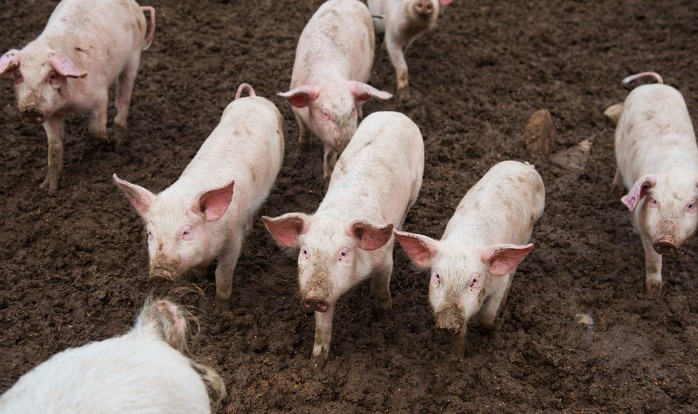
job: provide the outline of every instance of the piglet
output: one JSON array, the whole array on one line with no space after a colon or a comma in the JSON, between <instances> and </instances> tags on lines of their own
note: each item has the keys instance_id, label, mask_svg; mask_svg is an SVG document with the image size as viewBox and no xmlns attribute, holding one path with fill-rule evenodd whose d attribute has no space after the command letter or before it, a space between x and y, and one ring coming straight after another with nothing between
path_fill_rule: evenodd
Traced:
<instances>
[{"instance_id":1,"label":"piglet","mask_svg":"<svg viewBox=\"0 0 698 414\"><path fill-rule=\"evenodd\" d=\"M211 413L211 407L207 386L218 396L219 401L226 396L225 384L215 371L185 356L188 333L188 314L181 308L168 300L157 300L146 303L131 331L124 335L65 350L53 356L24 375L7 391L0 397L0 412L5 414L84 413L118 414L127 412L133 414L160 413Z\"/></svg>"},{"instance_id":2,"label":"piglet","mask_svg":"<svg viewBox=\"0 0 698 414\"><path fill-rule=\"evenodd\" d=\"M299 142L306 143L312 132L324 143L323 178L328 178L339 153L343 151L357 128L358 120L362 115L362 104L370 98L390 99L393 95L380 91L365 83L370 75L374 58L375 38L370 12L364 4L355 0L329 0L322 4L306 25L299 38L289 91L278 94L291 104L299 126Z\"/></svg>"},{"instance_id":3,"label":"piglet","mask_svg":"<svg viewBox=\"0 0 698 414\"><path fill-rule=\"evenodd\" d=\"M64 120L70 113L89 112L91 116L89 127L90 134L101 141L114 141L118 147L126 136L127 119L134 82L138 71L142 50L150 46L154 35L155 21L155 12L153 7L141 7L133 0L63 0L57 5L41 35L20 50L10 50L0 57L0 75L14 73L15 91L22 121L31 124L43 124L48 139L48 166L46 176L40 187L53 195L57 190L63 164L64 136ZM115 103L114 133L110 138L107 128L108 88L117 83ZM150 13L151 30L146 39L147 25L144 12Z\"/></svg>"},{"instance_id":4,"label":"piglet","mask_svg":"<svg viewBox=\"0 0 698 414\"><path fill-rule=\"evenodd\" d=\"M491 329L498 311L506 300L516 268L534 246L529 242L534 224L542 215L546 201L543 180L532 165L515 161L504 161L495 165L462 198L441 239L437 241L426 236L407 232L395 231L396 238L413 263L420 268L431 268L431 280L429 286L429 298L435 317L437 327L450 331L454 336L454 351L459 358L464 359L467 327L468 321L476 315L481 326Z\"/></svg>"},{"instance_id":5,"label":"piglet","mask_svg":"<svg viewBox=\"0 0 698 414\"><path fill-rule=\"evenodd\" d=\"M393 263L392 253L393 249L392 230L401 227L409 209L415 201L422 183L424 152L422 137L418 127L405 115L395 112L378 112L370 115L361 123L349 144L340 157L332 174L326 195L314 214L288 213L275 218L262 217L266 228L280 245L290 248L299 248L298 275L302 307L307 311L315 311L316 328L311 363L317 370L323 367L328 357L335 305L340 296L359 283L370 278L377 311L382 314L393 309L389 286Z\"/></svg>"},{"instance_id":6,"label":"piglet","mask_svg":"<svg viewBox=\"0 0 698 414\"><path fill-rule=\"evenodd\" d=\"M624 102L615 132L615 149L617 168L613 186L627 189L628 193L621 200L631 213L634 225L640 234L645 255L646 277L646 291L649 298L656 298L661 295L662 283L662 255L674 254L682 243L694 233L698 220L696 209L698 201L698 149L692 123L682 94L672 87L663 84L660 76L651 72L630 76L622 81L626 84L646 76L652 76L658 83L642 85L631 91Z\"/></svg>"},{"instance_id":7,"label":"piglet","mask_svg":"<svg viewBox=\"0 0 698 414\"><path fill-rule=\"evenodd\" d=\"M368 0L368 6L373 17L374 25L377 33L384 33L384 41L392 64L396 72L397 84L397 98L406 99L410 97L408 81L408 69L405 59L404 54L416 37L436 27L441 8L449 5L454 0Z\"/></svg>"},{"instance_id":8,"label":"piglet","mask_svg":"<svg viewBox=\"0 0 698 414\"><path fill-rule=\"evenodd\" d=\"M245 236L251 228L253 216L267 197L281 168L284 151L284 140L281 114L272 102L264 98L255 96L253 89L247 84L242 84L237 93L238 98L245 89L252 96L236 99L227 106L218 125L204 142L195 156L175 183L157 195L142 187L120 179L114 174L114 181L122 189L145 223L148 233L148 248L150 259L150 278L172 280L179 278L190 269L203 267L216 258L216 311L229 311L232 291L233 275Z\"/></svg>"}]
</instances>

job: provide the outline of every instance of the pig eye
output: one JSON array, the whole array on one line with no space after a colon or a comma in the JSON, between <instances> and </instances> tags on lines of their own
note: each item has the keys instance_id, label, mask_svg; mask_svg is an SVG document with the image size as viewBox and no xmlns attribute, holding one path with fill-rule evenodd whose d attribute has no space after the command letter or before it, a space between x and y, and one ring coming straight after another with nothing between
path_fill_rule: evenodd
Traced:
<instances>
[{"instance_id":1,"label":"pig eye","mask_svg":"<svg viewBox=\"0 0 698 414\"><path fill-rule=\"evenodd\" d=\"M694 213L696 209L695 207L695 203L691 203L687 205L686 210L687 213Z\"/></svg>"},{"instance_id":2,"label":"pig eye","mask_svg":"<svg viewBox=\"0 0 698 414\"><path fill-rule=\"evenodd\" d=\"M181 237L184 239L188 238L189 235L190 237L191 231L191 227L189 226L187 226L182 230Z\"/></svg>"},{"instance_id":3,"label":"pig eye","mask_svg":"<svg viewBox=\"0 0 698 414\"><path fill-rule=\"evenodd\" d=\"M343 261L347 260L349 253L347 249L342 249L339 254L338 259L339 261Z\"/></svg>"},{"instance_id":4,"label":"pig eye","mask_svg":"<svg viewBox=\"0 0 698 414\"><path fill-rule=\"evenodd\" d=\"M332 119L332 115L331 114L328 110L324 109L321 109L320 114L321 112L321 117L326 120L330 120Z\"/></svg>"},{"instance_id":5,"label":"pig eye","mask_svg":"<svg viewBox=\"0 0 698 414\"><path fill-rule=\"evenodd\" d=\"M432 278L433 283L437 285L437 286L441 284L442 280L440 273L440 272L437 271L433 273Z\"/></svg>"},{"instance_id":6,"label":"pig eye","mask_svg":"<svg viewBox=\"0 0 698 414\"><path fill-rule=\"evenodd\" d=\"M52 85L56 85L60 83L60 77L56 71L50 71L48 76L48 80Z\"/></svg>"},{"instance_id":7,"label":"pig eye","mask_svg":"<svg viewBox=\"0 0 698 414\"><path fill-rule=\"evenodd\" d=\"M655 208L658 207L658 203L654 198L650 198L649 201L649 207Z\"/></svg>"},{"instance_id":8,"label":"pig eye","mask_svg":"<svg viewBox=\"0 0 698 414\"><path fill-rule=\"evenodd\" d=\"M480 275L476 273L474 273L471 277L469 282L468 284L469 288L479 288L481 283L480 282Z\"/></svg>"},{"instance_id":9,"label":"pig eye","mask_svg":"<svg viewBox=\"0 0 698 414\"><path fill-rule=\"evenodd\" d=\"M14 73L14 77L15 83L20 83L23 81L23 77L20 71L19 70L15 70Z\"/></svg>"},{"instance_id":10,"label":"pig eye","mask_svg":"<svg viewBox=\"0 0 698 414\"><path fill-rule=\"evenodd\" d=\"M304 259L308 259L309 255L307 248L303 247L302 247L300 251L300 257Z\"/></svg>"},{"instance_id":11,"label":"pig eye","mask_svg":"<svg viewBox=\"0 0 698 414\"><path fill-rule=\"evenodd\" d=\"M153 238L152 232L148 231L147 232L147 237L148 241L151 241Z\"/></svg>"}]
</instances>

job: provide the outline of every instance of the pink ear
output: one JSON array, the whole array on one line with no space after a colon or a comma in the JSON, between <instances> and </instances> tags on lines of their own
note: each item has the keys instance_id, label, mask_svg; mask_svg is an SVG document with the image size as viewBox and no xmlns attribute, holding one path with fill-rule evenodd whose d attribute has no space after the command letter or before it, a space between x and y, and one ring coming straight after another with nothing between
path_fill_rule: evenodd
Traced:
<instances>
[{"instance_id":1,"label":"pink ear","mask_svg":"<svg viewBox=\"0 0 698 414\"><path fill-rule=\"evenodd\" d=\"M494 246L486 250L481 252L481 260L488 266L490 274L497 276L501 276L513 271L525 256L533 249L534 245L530 243L527 245L509 245L511 244Z\"/></svg>"},{"instance_id":2,"label":"pink ear","mask_svg":"<svg viewBox=\"0 0 698 414\"><path fill-rule=\"evenodd\" d=\"M393 95L387 92L379 90L367 84L361 82L355 81L350 81L349 83L350 91L355 97L359 101L365 101L370 99L373 97L385 100L392 98Z\"/></svg>"},{"instance_id":3,"label":"pink ear","mask_svg":"<svg viewBox=\"0 0 698 414\"><path fill-rule=\"evenodd\" d=\"M357 220L347 226L346 230L347 234L357 239L358 245L361 249L371 251L379 248L385 245L389 241L392 236L393 231L393 227L392 223L383 226L379 226L365 221L361 221Z\"/></svg>"},{"instance_id":4,"label":"pink ear","mask_svg":"<svg viewBox=\"0 0 698 414\"><path fill-rule=\"evenodd\" d=\"M446 6L450 5L453 1L454 0L439 0L440 5L442 6Z\"/></svg>"},{"instance_id":5,"label":"pink ear","mask_svg":"<svg viewBox=\"0 0 698 414\"><path fill-rule=\"evenodd\" d=\"M430 266L431 260L438 252L438 246L436 241L426 236L405 232L395 230L394 235L410 259L420 268L426 268Z\"/></svg>"},{"instance_id":6,"label":"pink ear","mask_svg":"<svg viewBox=\"0 0 698 414\"><path fill-rule=\"evenodd\" d=\"M626 205L629 211L633 211L636 207L639 202L656 183L656 176L648 175L638 179L630 190L626 195L622 197L621 201Z\"/></svg>"},{"instance_id":7,"label":"pink ear","mask_svg":"<svg viewBox=\"0 0 698 414\"><path fill-rule=\"evenodd\" d=\"M269 232L276 241L283 246L288 247L296 247L298 244L298 236L307 232L311 223L307 215L300 213L288 213L276 218L272 218L267 216L262 216L262 221Z\"/></svg>"},{"instance_id":8,"label":"pink ear","mask_svg":"<svg viewBox=\"0 0 698 414\"><path fill-rule=\"evenodd\" d=\"M276 94L286 98L292 106L299 108L305 107L318 98L319 94L319 90L317 86L302 86L293 89L287 92L280 92Z\"/></svg>"},{"instance_id":9,"label":"pink ear","mask_svg":"<svg viewBox=\"0 0 698 414\"><path fill-rule=\"evenodd\" d=\"M216 221L220 219L226 211L232 200L233 194L234 180L221 187L206 191L199 195L195 200L193 210L202 212L207 221Z\"/></svg>"},{"instance_id":10,"label":"pink ear","mask_svg":"<svg viewBox=\"0 0 698 414\"><path fill-rule=\"evenodd\" d=\"M113 179L116 184L126 195L138 213L143 217L145 216L156 197L149 191L141 186L135 185L123 180L119 179L117 175L113 173Z\"/></svg>"},{"instance_id":11,"label":"pink ear","mask_svg":"<svg viewBox=\"0 0 698 414\"><path fill-rule=\"evenodd\" d=\"M0 75L3 75L17 67L19 65L20 57L20 50L12 49L0 57Z\"/></svg>"},{"instance_id":12,"label":"pink ear","mask_svg":"<svg viewBox=\"0 0 698 414\"><path fill-rule=\"evenodd\" d=\"M61 75L66 77L77 78L82 78L88 75L87 73L80 71L75 65L69 57L59 52L53 51L49 53L49 61L55 70Z\"/></svg>"}]
</instances>

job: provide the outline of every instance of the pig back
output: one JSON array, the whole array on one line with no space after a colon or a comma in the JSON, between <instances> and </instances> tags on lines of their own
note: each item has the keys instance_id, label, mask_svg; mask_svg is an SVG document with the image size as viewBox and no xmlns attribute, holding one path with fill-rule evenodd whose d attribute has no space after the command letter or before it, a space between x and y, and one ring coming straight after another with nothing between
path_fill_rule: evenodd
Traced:
<instances>
[{"instance_id":1,"label":"pig back","mask_svg":"<svg viewBox=\"0 0 698 414\"><path fill-rule=\"evenodd\" d=\"M492 167L463 197L447 226L442 239L448 239L449 237L464 238L471 244L485 246L499 244L526 244L531 237L533 225L542 216L545 205L545 190L542 178L532 165L516 161L503 161Z\"/></svg>"},{"instance_id":2,"label":"pig back","mask_svg":"<svg viewBox=\"0 0 698 414\"><path fill-rule=\"evenodd\" d=\"M670 86L661 84L642 85L632 91L625 100L615 133L615 150L618 167L627 188L631 188L634 182L642 176L674 169L695 171L698 166L698 153L693 126L684 99L680 92Z\"/></svg>"},{"instance_id":3,"label":"pig back","mask_svg":"<svg viewBox=\"0 0 698 414\"><path fill-rule=\"evenodd\" d=\"M424 147L421 132L415 123L405 115L397 112L374 112L363 120L346 148L342 153L333 171L326 196L320 206L319 210L332 207L346 209L383 222L390 222L399 227L407 211L415 201L421 187L424 164Z\"/></svg>"}]
</instances>

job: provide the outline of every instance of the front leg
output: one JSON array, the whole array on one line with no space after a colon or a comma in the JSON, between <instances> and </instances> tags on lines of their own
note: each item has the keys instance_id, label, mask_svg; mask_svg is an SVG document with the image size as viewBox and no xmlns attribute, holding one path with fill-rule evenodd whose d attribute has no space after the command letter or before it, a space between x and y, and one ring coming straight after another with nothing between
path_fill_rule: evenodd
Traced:
<instances>
[{"instance_id":1,"label":"front leg","mask_svg":"<svg viewBox=\"0 0 698 414\"><path fill-rule=\"evenodd\" d=\"M294 114L297 120L299 131L299 144L304 145L308 144L311 135L311 131L304 121L300 114L294 110Z\"/></svg>"},{"instance_id":2,"label":"front leg","mask_svg":"<svg viewBox=\"0 0 698 414\"><path fill-rule=\"evenodd\" d=\"M49 195L54 195L57 190L63 166L64 140L64 118L59 117L47 119L43 125L47 135L48 147L48 161L47 172L44 180L40 186L40 189L48 189Z\"/></svg>"},{"instance_id":3,"label":"front leg","mask_svg":"<svg viewBox=\"0 0 698 414\"><path fill-rule=\"evenodd\" d=\"M324 148L323 165L323 179L329 179L336 164L338 157L337 151L333 150L331 146L325 144Z\"/></svg>"},{"instance_id":4,"label":"front leg","mask_svg":"<svg viewBox=\"0 0 698 414\"><path fill-rule=\"evenodd\" d=\"M391 296L389 285L392 271L393 263L392 255L390 255L384 267L379 271L373 274L371 278L371 290L375 300L375 304L376 312L379 318L392 312L392 306L393 302Z\"/></svg>"},{"instance_id":5,"label":"front leg","mask_svg":"<svg viewBox=\"0 0 698 414\"><path fill-rule=\"evenodd\" d=\"M452 335L452 351L457 358L461 361L465 359L466 344L467 322L460 332L456 333Z\"/></svg>"},{"instance_id":6,"label":"front leg","mask_svg":"<svg viewBox=\"0 0 698 414\"><path fill-rule=\"evenodd\" d=\"M315 311L315 324L316 322L315 336L311 360L311 366L317 371L323 370L329 355L329 349L332 337L332 332L333 318L335 307L335 303L330 303L326 311L324 312Z\"/></svg>"},{"instance_id":7,"label":"front leg","mask_svg":"<svg viewBox=\"0 0 698 414\"><path fill-rule=\"evenodd\" d=\"M396 96L400 99L409 99L410 95L408 81L408 69L404 55L404 44L394 35L386 34L386 47L392 64L396 72L397 86Z\"/></svg>"},{"instance_id":8,"label":"front leg","mask_svg":"<svg viewBox=\"0 0 698 414\"><path fill-rule=\"evenodd\" d=\"M489 331L493 330L494 326L494 321L499 311L504 305L508 296L514 272L511 272L498 281L499 285L494 285L491 287L495 290L489 298L485 299L485 303L480 310L478 317L478 321L482 327Z\"/></svg>"},{"instance_id":9,"label":"front leg","mask_svg":"<svg viewBox=\"0 0 698 414\"><path fill-rule=\"evenodd\" d=\"M109 138L107 128L108 93L106 90L99 94L92 108L90 120L88 128L90 135L102 142L109 143Z\"/></svg>"},{"instance_id":10,"label":"front leg","mask_svg":"<svg viewBox=\"0 0 698 414\"><path fill-rule=\"evenodd\" d=\"M230 313L232 291L234 275L234 271L242 248L242 237L234 237L218 256L218 264L215 272L216 288L215 312L220 313Z\"/></svg>"},{"instance_id":11,"label":"front leg","mask_svg":"<svg viewBox=\"0 0 698 414\"><path fill-rule=\"evenodd\" d=\"M645 255L646 279L646 290L647 298L652 299L657 299L661 297L662 285L663 284L661 272L662 268L662 256L655 251L652 245L652 239L643 233L641 235L643 247Z\"/></svg>"},{"instance_id":12,"label":"front leg","mask_svg":"<svg viewBox=\"0 0 698 414\"><path fill-rule=\"evenodd\" d=\"M127 121L130 104L132 96L132 92L139 66L140 60L140 51L137 51L121 73L118 80L115 97L116 115L114 119L113 132L113 136L116 148L119 148L125 139L127 134Z\"/></svg>"}]
</instances>

